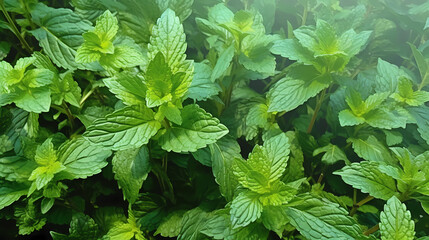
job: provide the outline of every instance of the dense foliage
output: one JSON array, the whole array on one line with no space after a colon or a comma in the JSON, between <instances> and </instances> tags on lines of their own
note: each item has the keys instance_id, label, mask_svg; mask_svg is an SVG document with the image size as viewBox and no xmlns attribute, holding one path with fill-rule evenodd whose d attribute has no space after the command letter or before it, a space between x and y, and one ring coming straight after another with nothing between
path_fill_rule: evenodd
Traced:
<instances>
[{"instance_id":1,"label":"dense foliage","mask_svg":"<svg viewBox=\"0 0 429 240\"><path fill-rule=\"evenodd\" d=\"M185 240L214 239L377 239L390 240L429 239L429 104L429 2L424 0L224 0L74 0L68 1L0 0L0 207L0 239L17 239L41 236L56 240L130 240L177 238Z\"/></svg>"}]
</instances>

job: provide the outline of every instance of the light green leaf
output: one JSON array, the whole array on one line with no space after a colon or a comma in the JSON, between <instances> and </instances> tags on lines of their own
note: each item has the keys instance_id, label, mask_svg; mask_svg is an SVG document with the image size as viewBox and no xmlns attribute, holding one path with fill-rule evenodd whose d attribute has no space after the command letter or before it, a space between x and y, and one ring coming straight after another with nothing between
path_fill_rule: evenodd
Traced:
<instances>
[{"instance_id":1,"label":"light green leaf","mask_svg":"<svg viewBox=\"0 0 429 240\"><path fill-rule=\"evenodd\" d=\"M268 106L265 104L258 104L252 107L251 107L247 115L246 120L246 125L251 126L257 126L261 128L264 128L268 122L269 117L272 115L268 113Z\"/></svg>"},{"instance_id":2,"label":"light green leaf","mask_svg":"<svg viewBox=\"0 0 429 240\"><path fill-rule=\"evenodd\" d=\"M130 71L123 71L110 78L103 79L104 84L106 85L113 94L125 104L130 106L142 104L146 104L146 86L143 81L143 79L140 75Z\"/></svg>"},{"instance_id":3,"label":"light green leaf","mask_svg":"<svg viewBox=\"0 0 429 240\"><path fill-rule=\"evenodd\" d=\"M395 92L397 88L399 76L405 76L405 75L397 66L380 59L378 59L377 70L377 72L375 84L375 88L376 92L385 92L387 91L391 93Z\"/></svg>"},{"instance_id":4,"label":"light green leaf","mask_svg":"<svg viewBox=\"0 0 429 240\"><path fill-rule=\"evenodd\" d=\"M155 236L159 234L164 237L176 237L179 235L181 227L182 227L181 221L182 221L184 215L184 211L175 211L168 216L166 218L159 226L154 234L154 236Z\"/></svg>"},{"instance_id":5,"label":"light green leaf","mask_svg":"<svg viewBox=\"0 0 429 240\"><path fill-rule=\"evenodd\" d=\"M269 139L265 141L263 146L267 151L267 156L270 163L269 167L270 171L268 176L271 182L275 181L281 177L286 168L289 157L290 149L290 144L287 135L282 133Z\"/></svg>"},{"instance_id":6,"label":"light green leaf","mask_svg":"<svg viewBox=\"0 0 429 240\"><path fill-rule=\"evenodd\" d=\"M112 160L113 172L120 188L123 190L124 198L128 200L129 203L134 203L138 198L140 189L143 183L151 169L149 158L149 151L147 147L143 146L144 147L133 149L129 149L122 151L116 152Z\"/></svg>"},{"instance_id":7,"label":"light green leaf","mask_svg":"<svg viewBox=\"0 0 429 240\"><path fill-rule=\"evenodd\" d=\"M358 163L353 163L350 165L345 167L338 171L333 173L342 177L343 181L355 188L360 189L364 193L368 193L373 197L381 199L386 200L397 194L396 191L396 184L393 178L383 173L378 169L379 163L367 161L365 161Z\"/></svg>"},{"instance_id":8,"label":"light green leaf","mask_svg":"<svg viewBox=\"0 0 429 240\"><path fill-rule=\"evenodd\" d=\"M359 138L350 138L346 141L352 142L352 146L357 155L362 158L369 161L374 161L376 162L392 164L396 162L392 157L390 152L384 144L380 142L377 138L373 136L369 136L366 140Z\"/></svg>"},{"instance_id":9,"label":"light green leaf","mask_svg":"<svg viewBox=\"0 0 429 240\"><path fill-rule=\"evenodd\" d=\"M182 152L193 152L210 144L214 143L219 139L228 133L228 129L215 118L197 105L194 104L188 105L183 108L181 114L183 122L182 125L173 125L159 138L159 142L162 148L167 151Z\"/></svg>"},{"instance_id":10,"label":"light green leaf","mask_svg":"<svg viewBox=\"0 0 429 240\"><path fill-rule=\"evenodd\" d=\"M189 211L184 214L181 223L181 227L180 232L177 239L180 240L198 240L201 235L200 231L204 228L205 225L207 220L208 214L199 208L196 208Z\"/></svg>"},{"instance_id":11,"label":"light green leaf","mask_svg":"<svg viewBox=\"0 0 429 240\"><path fill-rule=\"evenodd\" d=\"M201 63L195 63L194 71L194 75L191 86L189 88L186 97L198 101L203 101L208 99L218 94L222 90L218 84L211 81L212 72L211 68L207 64Z\"/></svg>"},{"instance_id":12,"label":"light green leaf","mask_svg":"<svg viewBox=\"0 0 429 240\"><path fill-rule=\"evenodd\" d=\"M114 52L111 54L103 54L99 61L102 66L107 70L115 70L121 68L129 68L134 67L139 65L143 65L146 63L143 54L138 45L136 45L131 39L127 39L119 45L115 45Z\"/></svg>"},{"instance_id":13,"label":"light green leaf","mask_svg":"<svg viewBox=\"0 0 429 240\"><path fill-rule=\"evenodd\" d=\"M181 125L182 123L182 119L180 111L176 106L171 103L167 103L162 105L159 107L159 112L163 114L168 120L178 125Z\"/></svg>"},{"instance_id":14,"label":"light green leaf","mask_svg":"<svg viewBox=\"0 0 429 240\"><path fill-rule=\"evenodd\" d=\"M234 192L238 184L237 180L233 174L232 167L235 158L241 159L241 150L239 145L235 139L228 135L218 140L216 143L209 145L211 154L212 162L212 170L216 181L219 185L219 189L221 193L227 201L231 201L234 195Z\"/></svg>"},{"instance_id":15,"label":"light green leaf","mask_svg":"<svg viewBox=\"0 0 429 240\"><path fill-rule=\"evenodd\" d=\"M14 99L15 104L20 108L21 108L26 111L35 113L48 112L50 108L51 103L50 92L49 87L41 87L39 88L27 89L27 91L20 91L18 97L17 95Z\"/></svg>"},{"instance_id":16,"label":"light green leaf","mask_svg":"<svg viewBox=\"0 0 429 240\"><path fill-rule=\"evenodd\" d=\"M80 107L81 94L81 90L77 82L73 80L72 72L67 72L62 74L60 78L55 77L53 83L50 88L52 95L52 101L54 104L61 105L63 100L67 102L76 107Z\"/></svg>"},{"instance_id":17,"label":"light green leaf","mask_svg":"<svg viewBox=\"0 0 429 240\"><path fill-rule=\"evenodd\" d=\"M418 90L420 90L428 84L429 84L429 64L424 57L420 51L413 45L409 43L408 44L410 45L413 55L418 67L420 74L421 78L421 82ZM426 23L426 27L429 26L429 16Z\"/></svg>"},{"instance_id":18,"label":"light green leaf","mask_svg":"<svg viewBox=\"0 0 429 240\"><path fill-rule=\"evenodd\" d=\"M263 208L262 204L258 200L259 194L248 191L243 191L232 201L231 208L230 212L233 229L246 226L251 223L257 220L261 215Z\"/></svg>"},{"instance_id":19,"label":"light green leaf","mask_svg":"<svg viewBox=\"0 0 429 240\"><path fill-rule=\"evenodd\" d=\"M134 238L138 240L144 240L147 238L144 238L143 233L140 229L140 227L135 221L130 221L127 223L119 223L121 222L116 223L114 227L110 229L108 233L105 235L103 239L110 240L129 240Z\"/></svg>"},{"instance_id":20,"label":"light green leaf","mask_svg":"<svg viewBox=\"0 0 429 240\"><path fill-rule=\"evenodd\" d=\"M393 93L391 96L395 101L402 103L406 103L407 105L414 106L418 106L422 105L426 102L429 101L429 92L423 91L414 91L413 89L413 85L412 81L406 78L402 77L399 79L398 88L398 92Z\"/></svg>"},{"instance_id":21,"label":"light green leaf","mask_svg":"<svg viewBox=\"0 0 429 240\"><path fill-rule=\"evenodd\" d=\"M215 82L215 80L223 76L226 72L230 65L234 55L235 49L233 44L230 45L230 46L221 52L214 68L213 69L210 80L212 81L210 82Z\"/></svg>"},{"instance_id":22,"label":"light green leaf","mask_svg":"<svg viewBox=\"0 0 429 240\"><path fill-rule=\"evenodd\" d=\"M238 60L246 69L264 74L268 76L274 75L276 64L275 57L271 55L270 51L271 43L274 39L274 37L269 35L265 35L261 33L258 35L252 35L244 38L242 42L242 52L239 56Z\"/></svg>"},{"instance_id":23,"label":"light green leaf","mask_svg":"<svg viewBox=\"0 0 429 240\"><path fill-rule=\"evenodd\" d=\"M189 86L185 78L185 73L181 72L173 74L165 60L165 58L160 51L155 57L149 64L145 77L145 83L147 87L146 99L147 105L150 108L158 106L168 102L174 102L181 99L185 94Z\"/></svg>"},{"instance_id":24,"label":"light green leaf","mask_svg":"<svg viewBox=\"0 0 429 240\"><path fill-rule=\"evenodd\" d=\"M193 61L189 60L186 60L186 54L185 54L187 46L185 33L179 19L171 9L167 9L161 16L152 30L152 34L148 48L148 57L151 62L157 56L158 52L162 53L166 62L171 70L172 74L180 72L184 73L182 91L185 92L189 87L191 85L193 72Z\"/></svg>"},{"instance_id":25,"label":"light green leaf","mask_svg":"<svg viewBox=\"0 0 429 240\"><path fill-rule=\"evenodd\" d=\"M267 96L269 109L267 110L270 112L290 111L296 108L305 102L310 98L315 96L321 91L329 86L332 80L330 75L321 75L311 66L300 65L290 70L290 72L287 77L280 80L270 89Z\"/></svg>"},{"instance_id":26,"label":"light green leaf","mask_svg":"<svg viewBox=\"0 0 429 240\"><path fill-rule=\"evenodd\" d=\"M89 127L87 129L83 136L92 143L116 150L123 150L131 148L137 148L147 143L152 136L156 134L161 125L159 122L154 119L154 113L149 109L143 106L138 107L127 107L116 111L108 115L104 118L98 119Z\"/></svg>"},{"instance_id":27,"label":"light green leaf","mask_svg":"<svg viewBox=\"0 0 429 240\"><path fill-rule=\"evenodd\" d=\"M332 144L329 144L323 147L319 148L318 148L313 151L313 156L319 155L320 153L324 153L322 157L321 161L326 164L331 165L339 161L343 161L347 164L351 163L350 162L344 152L337 146Z\"/></svg>"},{"instance_id":28,"label":"light green leaf","mask_svg":"<svg viewBox=\"0 0 429 240\"><path fill-rule=\"evenodd\" d=\"M107 165L106 159L111 155L111 151L90 144L89 142L82 138L78 138L66 142L59 147L58 152L58 158L64 167L65 165L65 170L60 173L55 177L58 179L69 179L86 178L93 175L100 173L102 168Z\"/></svg>"},{"instance_id":29,"label":"light green leaf","mask_svg":"<svg viewBox=\"0 0 429 240\"><path fill-rule=\"evenodd\" d=\"M274 45L271 48L271 52L273 53L289 59L297 61L305 64L310 65L314 62L311 62L314 60L312 52L306 48L303 47L297 40L293 39L283 39L285 40L280 40L274 41Z\"/></svg>"},{"instance_id":30,"label":"light green leaf","mask_svg":"<svg viewBox=\"0 0 429 240\"><path fill-rule=\"evenodd\" d=\"M91 23L79 17L79 16L69 9L61 8L51 8L42 4L38 4L31 10L32 21L41 27L31 32L36 37L44 51L52 60L57 66L72 70L77 68L82 69L97 69L97 65L83 65L75 62L76 49L83 43L83 39L82 34L91 28Z\"/></svg>"},{"instance_id":31,"label":"light green leaf","mask_svg":"<svg viewBox=\"0 0 429 240\"><path fill-rule=\"evenodd\" d=\"M405 204L403 204L394 196L387 201L384 207L384 211L380 215L380 224L381 240L410 240L414 239L415 232L414 229L414 222L411 218L411 214L406 208Z\"/></svg>"},{"instance_id":32,"label":"light green leaf","mask_svg":"<svg viewBox=\"0 0 429 240\"><path fill-rule=\"evenodd\" d=\"M292 207L287 208L286 213L292 225L297 228L302 235L307 239L311 240L348 239L352 240L364 238L361 228L353 218L348 216L348 212L336 204L325 200L319 199L309 196L304 198L304 202Z\"/></svg>"}]
</instances>

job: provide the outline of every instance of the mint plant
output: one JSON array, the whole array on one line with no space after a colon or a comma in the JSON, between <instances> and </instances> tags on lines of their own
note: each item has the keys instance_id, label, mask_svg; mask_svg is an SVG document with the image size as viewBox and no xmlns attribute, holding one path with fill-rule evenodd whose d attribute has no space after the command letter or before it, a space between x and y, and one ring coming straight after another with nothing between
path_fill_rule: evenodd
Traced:
<instances>
[{"instance_id":1,"label":"mint plant","mask_svg":"<svg viewBox=\"0 0 429 240\"><path fill-rule=\"evenodd\" d=\"M429 21L428 3L421 1L257 0L204 1L192 0L102 0L43 1L0 0L0 225L1 239L112 240L178 239L183 240L224 239L380 239L385 240L428 239L429 233Z\"/></svg>"}]
</instances>

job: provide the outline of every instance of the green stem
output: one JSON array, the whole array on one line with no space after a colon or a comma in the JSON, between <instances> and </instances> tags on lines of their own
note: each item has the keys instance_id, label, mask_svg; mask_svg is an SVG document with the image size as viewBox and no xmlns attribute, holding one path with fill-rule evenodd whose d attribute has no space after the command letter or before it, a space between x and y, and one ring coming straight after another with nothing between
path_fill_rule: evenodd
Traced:
<instances>
[{"instance_id":1,"label":"green stem","mask_svg":"<svg viewBox=\"0 0 429 240\"><path fill-rule=\"evenodd\" d=\"M5 8L3 0L0 1L0 5L1 11L2 11L10 26L12 31L16 36L27 51L31 54L32 50L28 43L26 41L22 36L20 32L14 22Z\"/></svg>"},{"instance_id":2,"label":"green stem","mask_svg":"<svg viewBox=\"0 0 429 240\"><path fill-rule=\"evenodd\" d=\"M326 91L326 87L322 92L316 104L316 106L311 120L307 130L307 133L311 133L313 127L317 117L317 115L320 109L325 97Z\"/></svg>"},{"instance_id":3,"label":"green stem","mask_svg":"<svg viewBox=\"0 0 429 240\"><path fill-rule=\"evenodd\" d=\"M263 91L265 92L267 90L275 83L279 80L283 78L285 76L291 65L287 66L289 67L284 68L281 72L274 76L270 82L264 87Z\"/></svg>"},{"instance_id":4,"label":"green stem","mask_svg":"<svg viewBox=\"0 0 429 240\"><path fill-rule=\"evenodd\" d=\"M63 100L62 105L63 109L64 108L70 124L71 132L74 132L74 121L75 117L74 117L66 103Z\"/></svg>"},{"instance_id":5,"label":"green stem","mask_svg":"<svg viewBox=\"0 0 429 240\"><path fill-rule=\"evenodd\" d=\"M303 26L307 23L306 22L308 15L308 4L306 1L305 3L302 17L301 26Z\"/></svg>"},{"instance_id":6,"label":"green stem","mask_svg":"<svg viewBox=\"0 0 429 240\"><path fill-rule=\"evenodd\" d=\"M85 94L84 95L81 100L79 104L81 105L79 106L83 106L84 102L93 94L96 88L91 88L91 90L90 90Z\"/></svg>"},{"instance_id":7,"label":"green stem","mask_svg":"<svg viewBox=\"0 0 429 240\"><path fill-rule=\"evenodd\" d=\"M364 235L368 236L373 233L379 230L379 224L378 224L374 226L363 233Z\"/></svg>"},{"instance_id":8,"label":"green stem","mask_svg":"<svg viewBox=\"0 0 429 240\"><path fill-rule=\"evenodd\" d=\"M368 196L356 204L354 204L352 209L351 210L349 214L349 216L352 216L357 212L358 208L370 201L374 199L375 198L369 195Z\"/></svg>"}]
</instances>

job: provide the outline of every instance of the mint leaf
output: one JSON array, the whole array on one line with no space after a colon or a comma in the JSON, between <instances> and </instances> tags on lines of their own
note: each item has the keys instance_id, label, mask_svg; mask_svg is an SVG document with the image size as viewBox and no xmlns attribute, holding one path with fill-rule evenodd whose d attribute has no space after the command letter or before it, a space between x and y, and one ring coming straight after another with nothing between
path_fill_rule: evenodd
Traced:
<instances>
[{"instance_id":1,"label":"mint leaf","mask_svg":"<svg viewBox=\"0 0 429 240\"><path fill-rule=\"evenodd\" d=\"M208 99L218 94L221 90L220 86L216 83L214 83L210 80L213 75L210 66L203 63L195 63L194 68L194 75L191 86L189 88L186 97L198 101L203 101Z\"/></svg>"},{"instance_id":2,"label":"mint leaf","mask_svg":"<svg viewBox=\"0 0 429 240\"><path fill-rule=\"evenodd\" d=\"M103 79L104 84L106 85L113 94L125 104L131 106L136 105L145 104L146 100L146 91L147 89L142 76L133 72L129 71L123 71L110 78Z\"/></svg>"},{"instance_id":3,"label":"mint leaf","mask_svg":"<svg viewBox=\"0 0 429 240\"><path fill-rule=\"evenodd\" d=\"M276 40L271 48L271 52L273 53L289 59L292 60L298 61L298 62L310 65L314 59L313 60L313 55L311 51L306 48L303 47L297 40L293 39L286 39L282 40Z\"/></svg>"},{"instance_id":4,"label":"mint leaf","mask_svg":"<svg viewBox=\"0 0 429 240\"><path fill-rule=\"evenodd\" d=\"M386 200L397 194L396 193L396 185L394 179L387 175L381 172L378 168L379 164L376 162L365 161L358 163L353 163L349 166L347 166L338 171L333 173L342 177L343 181L355 188L360 189L362 192L367 193L376 198Z\"/></svg>"},{"instance_id":5,"label":"mint leaf","mask_svg":"<svg viewBox=\"0 0 429 240\"><path fill-rule=\"evenodd\" d=\"M222 76L223 76L229 67L234 56L235 50L234 45L230 45L229 47L225 49L220 53L215 66L214 67L210 78L211 82L216 82L214 81Z\"/></svg>"},{"instance_id":6,"label":"mint leaf","mask_svg":"<svg viewBox=\"0 0 429 240\"><path fill-rule=\"evenodd\" d=\"M371 135L367 139L355 138L349 138L347 141L352 143L352 146L357 155L362 158L369 161L392 164L396 162L392 157L392 156L388 148L381 142L375 137Z\"/></svg>"},{"instance_id":7,"label":"mint leaf","mask_svg":"<svg viewBox=\"0 0 429 240\"><path fill-rule=\"evenodd\" d=\"M294 206L289 207L286 209L286 213L292 225L297 228L304 237L311 240L320 239L363 239L362 230L355 220L348 216L348 212L334 203L328 201L315 198L310 196L306 196L303 202Z\"/></svg>"},{"instance_id":8,"label":"mint leaf","mask_svg":"<svg viewBox=\"0 0 429 240\"><path fill-rule=\"evenodd\" d=\"M413 89L413 85L412 81L406 78L403 77L399 79L398 88L398 92L393 93L390 97L394 99L396 101L402 103L406 103L407 105L414 106L418 106L422 105L426 102L429 101L429 92L423 91L414 91Z\"/></svg>"},{"instance_id":9,"label":"mint leaf","mask_svg":"<svg viewBox=\"0 0 429 240\"><path fill-rule=\"evenodd\" d=\"M240 159L241 157L240 151L241 151L240 147L236 140L229 135L226 136L218 140L216 143L209 145L211 154L212 164L212 170L216 181L219 185L220 192L225 198L228 201L232 200L236 188L238 184L237 180L234 175L232 169L233 163L236 158Z\"/></svg>"},{"instance_id":10,"label":"mint leaf","mask_svg":"<svg viewBox=\"0 0 429 240\"><path fill-rule=\"evenodd\" d=\"M149 109L142 106L140 107L127 107L116 111L108 115L104 118L98 119L89 127L87 129L83 136L89 141L95 144L110 148L113 150L122 150L130 148L137 148L147 143L152 136L156 134L161 125L159 122L154 119L154 113Z\"/></svg>"},{"instance_id":11,"label":"mint leaf","mask_svg":"<svg viewBox=\"0 0 429 240\"><path fill-rule=\"evenodd\" d=\"M408 240L414 239L415 232L414 231L414 222L411 218L411 214L406 208L405 204L403 204L394 196L387 201L384 207L384 211L380 215L380 226L381 238L382 240L393 239L397 240L401 239Z\"/></svg>"},{"instance_id":12,"label":"mint leaf","mask_svg":"<svg viewBox=\"0 0 429 240\"><path fill-rule=\"evenodd\" d=\"M186 54L185 54L187 46L184 31L179 19L173 10L167 9L161 16L152 30L152 35L150 39L150 43L148 46L148 55L150 62L156 57L159 51L164 57L173 75L183 71L184 75L182 80L183 84L181 91L186 92L187 88L191 85L193 70L193 61L189 60L186 60Z\"/></svg>"},{"instance_id":13,"label":"mint leaf","mask_svg":"<svg viewBox=\"0 0 429 240\"><path fill-rule=\"evenodd\" d=\"M31 11L32 19L40 28L32 31L32 33L36 38L46 54L48 55L57 66L72 70L79 68L80 69L97 69L96 65L86 65L75 63L75 57L77 48L83 43L83 39L82 34L91 28L90 22L83 19L78 15L69 9L61 8L54 9L38 3Z\"/></svg>"},{"instance_id":14,"label":"mint leaf","mask_svg":"<svg viewBox=\"0 0 429 240\"><path fill-rule=\"evenodd\" d=\"M232 201L230 213L231 215L231 220L233 228L243 227L246 226L260 217L263 209L263 205L258 200L259 195L250 191L243 191Z\"/></svg>"},{"instance_id":15,"label":"mint leaf","mask_svg":"<svg viewBox=\"0 0 429 240\"><path fill-rule=\"evenodd\" d=\"M54 240L76 240L81 239L94 240L99 239L99 229L97 225L93 219L81 213L74 214L70 223L69 234L68 236L66 235L54 232L49 232Z\"/></svg>"},{"instance_id":16,"label":"mint leaf","mask_svg":"<svg viewBox=\"0 0 429 240\"><path fill-rule=\"evenodd\" d=\"M129 203L134 203L137 199L144 180L146 179L149 172L150 172L151 168L149 160L149 154L147 146L142 146L144 147L133 149L129 149L124 151L120 151L116 152L112 160L113 170L115 178L118 182L119 187L122 188L124 194L124 198L128 200Z\"/></svg>"},{"instance_id":17,"label":"mint leaf","mask_svg":"<svg viewBox=\"0 0 429 240\"><path fill-rule=\"evenodd\" d=\"M58 158L59 160L65 168L63 171L56 176L56 179L69 179L86 178L93 175L100 173L102 168L106 166L107 162L106 159L112 154L109 150L101 148L97 146L92 145L86 140L82 138L78 138L66 142L59 147L58 152Z\"/></svg>"},{"instance_id":18,"label":"mint leaf","mask_svg":"<svg viewBox=\"0 0 429 240\"><path fill-rule=\"evenodd\" d=\"M193 104L184 107L181 112L182 120L182 125L172 125L171 128L166 129L165 133L159 138L159 142L162 148L167 151L182 152L193 152L210 144L214 143L219 139L228 133L228 129L215 118L211 116L211 114L207 113L197 105Z\"/></svg>"},{"instance_id":19,"label":"mint leaf","mask_svg":"<svg viewBox=\"0 0 429 240\"><path fill-rule=\"evenodd\" d=\"M339 161L343 161L347 164L351 163L350 162L344 152L337 146L332 144L329 144L323 147L319 148L318 148L313 151L313 156L320 155L318 154L324 153L321 159L322 162L326 164L331 165Z\"/></svg>"},{"instance_id":20,"label":"mint leaf","mask_svg":"<svg viewBox=\"0 0 429 240\"><path fill-rule=\"evenodd\" d=\"M293 68L290 72L287 77L280 80L271 88L267 95L269 109L267 110L270 112L290 111L298 107L310 98L315 96L321 91L329 86L332 81L330 75L322 75L316 71L315 67L299 65Z\"/></svg>"},{"instance_id":21,"label":"mint leaf","mask_svg":"<svg viewBox=\"0 0 429 240\"><path fill-rule=\"evenodd\" d=\"M0 209L2 209L10 205L16 201L22 196L27 194L29 186L25 184L20 184L13 182L7 182L1 181L0 194Z\"/></svg>"}]
</instances>

